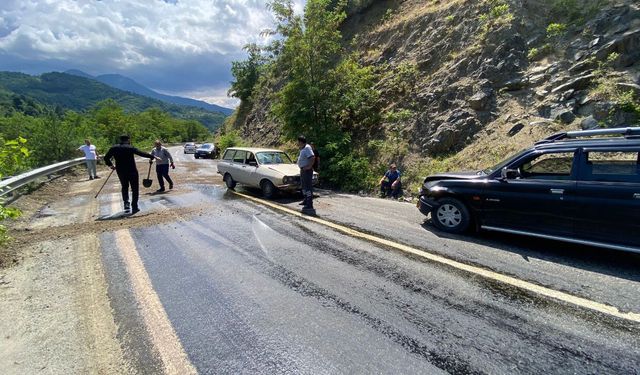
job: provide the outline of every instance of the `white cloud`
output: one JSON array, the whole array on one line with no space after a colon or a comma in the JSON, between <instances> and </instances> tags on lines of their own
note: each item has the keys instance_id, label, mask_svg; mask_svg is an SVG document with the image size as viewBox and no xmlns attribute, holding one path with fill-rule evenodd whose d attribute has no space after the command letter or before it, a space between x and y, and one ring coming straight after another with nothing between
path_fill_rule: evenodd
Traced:
<instances>
[{"instance_id":1,"label":"white cloud","mask_svg":"<svg viewBox=\"0 0 640 375\"><path fill-rule=\"evenodd\" d=\"M167 92L205 92L208 86L217 87L228 85L231 60L244 58L243 46L250 42L261 42L260 31L272 26L273 19L266 8L264 0L104 0L2 0L0 9L0 69L14 68L21 65L40 72L51 70L81 69L93 74L116 73L128 75L146 85ZM301 12L303 0L297 0L296 9Z\"/></svg>"}]
</instances>

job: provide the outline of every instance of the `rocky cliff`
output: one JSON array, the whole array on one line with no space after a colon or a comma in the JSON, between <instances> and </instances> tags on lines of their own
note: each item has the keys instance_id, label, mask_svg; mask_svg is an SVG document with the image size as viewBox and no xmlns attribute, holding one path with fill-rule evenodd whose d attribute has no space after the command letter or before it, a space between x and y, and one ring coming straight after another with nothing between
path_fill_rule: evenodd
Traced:
<instances>
[{"instance_id":1,"label":"rocky cliff","mask_svg":"<svg viewBox=\"0 0 640 375\"><path fill-rule=\"evenodd\" d=\"M434 169L483 167L548 134L562 129L595 128L638 124L640 109L640 7L637 1L573 0L415 0L393 1L365 1L352 10L342 29L346 48L356 52L364 64L375 66L378 70L384 121L380 125L388 143L402 145L380 156L378 162L399 161L417 178ZM253 104L244 103L233 125L252 143L275 145L281 142L278 125L268 115L270 93L277 88L271 87L255 94Z\"/></svg>"}]
</instances>

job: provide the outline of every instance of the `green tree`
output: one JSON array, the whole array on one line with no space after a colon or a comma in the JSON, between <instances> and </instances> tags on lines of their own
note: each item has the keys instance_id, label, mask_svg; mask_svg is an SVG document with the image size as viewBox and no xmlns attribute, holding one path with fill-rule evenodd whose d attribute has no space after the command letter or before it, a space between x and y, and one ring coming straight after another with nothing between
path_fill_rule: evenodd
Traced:
<instances>
[{"instance_id":1,"label":"green tree","mask_svg":"<svg viewBox=\"0 0 640 375\"><path fill-rule=\"evenodd\" d=\"M15 139L6 141L0 137L0 176L14 175L27 169L29 165L28 162L28 158L30 155L28 148L26 147L27 141L24 137L19 137Z\"/></svg>"},{"instance_id":2,"label":"green tree","mask_svg":"<svg viewBox=\"0 0 640 375\"><path fill-rule=\"evenodd\" d=\"M247 101L251 96L253 89L258 81L261 69L265 62L265 58L261 55L261 49L255 44L249 44L244 47L248 54L248 59L244 61L232 62L231 72L235 79L231 84L228 94L230 96L238 98L243 101Z\"/></svg>"},{"instance_id":3,"label":"green tree","mask_svg":"<svg viewBox=\"0 0 640 375\"><path fill-rule=\"evenodd\" d=\"M336 84L336 76L330 73L336 66L342 51L340 27L346 16L344 10L345 2L341 1L333 7L331 0L309 0L306 6L303 24L291 30L289 36L285 42L281 62L288 74L290 80L278 94L272 111L283 123L284 133L290 137L303 133L314 139L332 135L338 126L336 108L332 94Z\"/></svg>"},{"instance_id":4,"label":"green tree","mask_svg":"<svg viewBox=\"0 0 640 375\"><path fill-rule=\"evenodd\" d=\"M0 180L3 176L16 174L26 168L28 164L27 159L30 155L26 146L27 140L21 137L16 139L5 141L0 137ZM20 215L20 211L14 208L4 206L4 201L0 198L0 245L4 244L9 238L7 233L7 229L3 223L7 219L11 219L16 218Z\"/></svg>"},{"instance_id":5,"label":"green tree","mask_svg":"<svg viewBox=\"0 0 640 375\"><path fill-rule=\"evenodd\" d=\"M115 142L119 135L127 133L131 130L127 125L126 117L123 108L113 100L109 99L101 102L91 111L91 115L99 132L111 142Z\"/></svg>"},{"instance_id":6,"label":"green tree","mask_svg":"<svg viewBox=\"0 0 640 375\"><path fill-rule=\"evenodd\" d=\"M277 64L281 76L286 77L284 85L276 94L270 113L282 123L283 135L289 139L293 139L300 134L315 142L325 160L320 167L328 172L325 181L348 190L366 188L372 179L366 152L366 145L351 141L370 133L380 121L379 93L374 87L377 78L373 69L361 66L354 56L345 56L340 28L346 17L345 11L346 1L324 0L309 0L307 4L302 22L290 28Z\"/></svg>"},{"instance_id":7,"label":"green tree","mask_svg":"<svg viewBox=\"0 0 640 375\"><path fill-rule=\"evenodd\" d=\"M263 49L270 54L271 59L274 59L280 56L284 48L284 42L291 35L294 30L298 30L301 24L301 20L294 12L292 0L271 0L267 2L267 7L273 14L276 20L275 28L271 29L268 29L262 32L262 36L275 36L275 37L271 44Z\"/></svg>"}]
</instances>

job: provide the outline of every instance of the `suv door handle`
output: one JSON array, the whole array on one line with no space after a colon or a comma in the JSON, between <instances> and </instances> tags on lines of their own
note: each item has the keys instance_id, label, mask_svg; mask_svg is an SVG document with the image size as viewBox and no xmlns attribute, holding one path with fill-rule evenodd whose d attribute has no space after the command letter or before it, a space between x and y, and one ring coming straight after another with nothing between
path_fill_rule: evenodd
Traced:
<instances>
[{"instance_id":1,"label":"suv door handle","mask_svg":"<svg viewBox=\"0 0 640 375\"><path fill-rule=\"evenodd\" d=\"M553 194L560 194L558 195L564 194L565 189L550 189L550 192Z\"/></svg>"}]
</instances>

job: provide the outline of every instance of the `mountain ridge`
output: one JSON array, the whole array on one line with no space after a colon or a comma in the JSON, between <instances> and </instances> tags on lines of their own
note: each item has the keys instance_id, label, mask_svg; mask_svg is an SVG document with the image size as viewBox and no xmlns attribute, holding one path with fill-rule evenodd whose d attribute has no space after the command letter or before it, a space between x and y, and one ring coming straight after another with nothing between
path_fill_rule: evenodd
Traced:
<instances>
[{"instance_id":1,"label":"mountain ridge","mask_svg":"<svg viewBox=\"0 0 640 375\"><path fill-rule=\"evenodd\" d=\"M220 112L227 116L233 113L233 109L228 108L213 104L200 100L178 96L162 94L155 91L147 87L128 77L118 74L105 74L94 76L76 69L72 69L63 72L67 74L80 76L86 78L93 79L115 88L162 101L167 103L190 106L196 107L213 112Z\"/></svg>"},{"instance_id":2,"label":"mountain ridge","mask_svg":"<svg viewBox=\"0 0 640 375\"><path fill-rule=\"evenodd\" d=\"M226 117L223 113L209 111L196 107L169 103L156 99L115 88L97 80L76 75L56 72L42 74L38 76L15 72L0 72L0 92L5 91L6 95L17 97L26 97L48 106L59 107L64 110L85 111L89 110L101 101L112 99L122 106L126 112L140 112L152 108L158 108L178 118L198 120L210 130L214 131L222 125Z\"/></svg>"}]
</instances>

